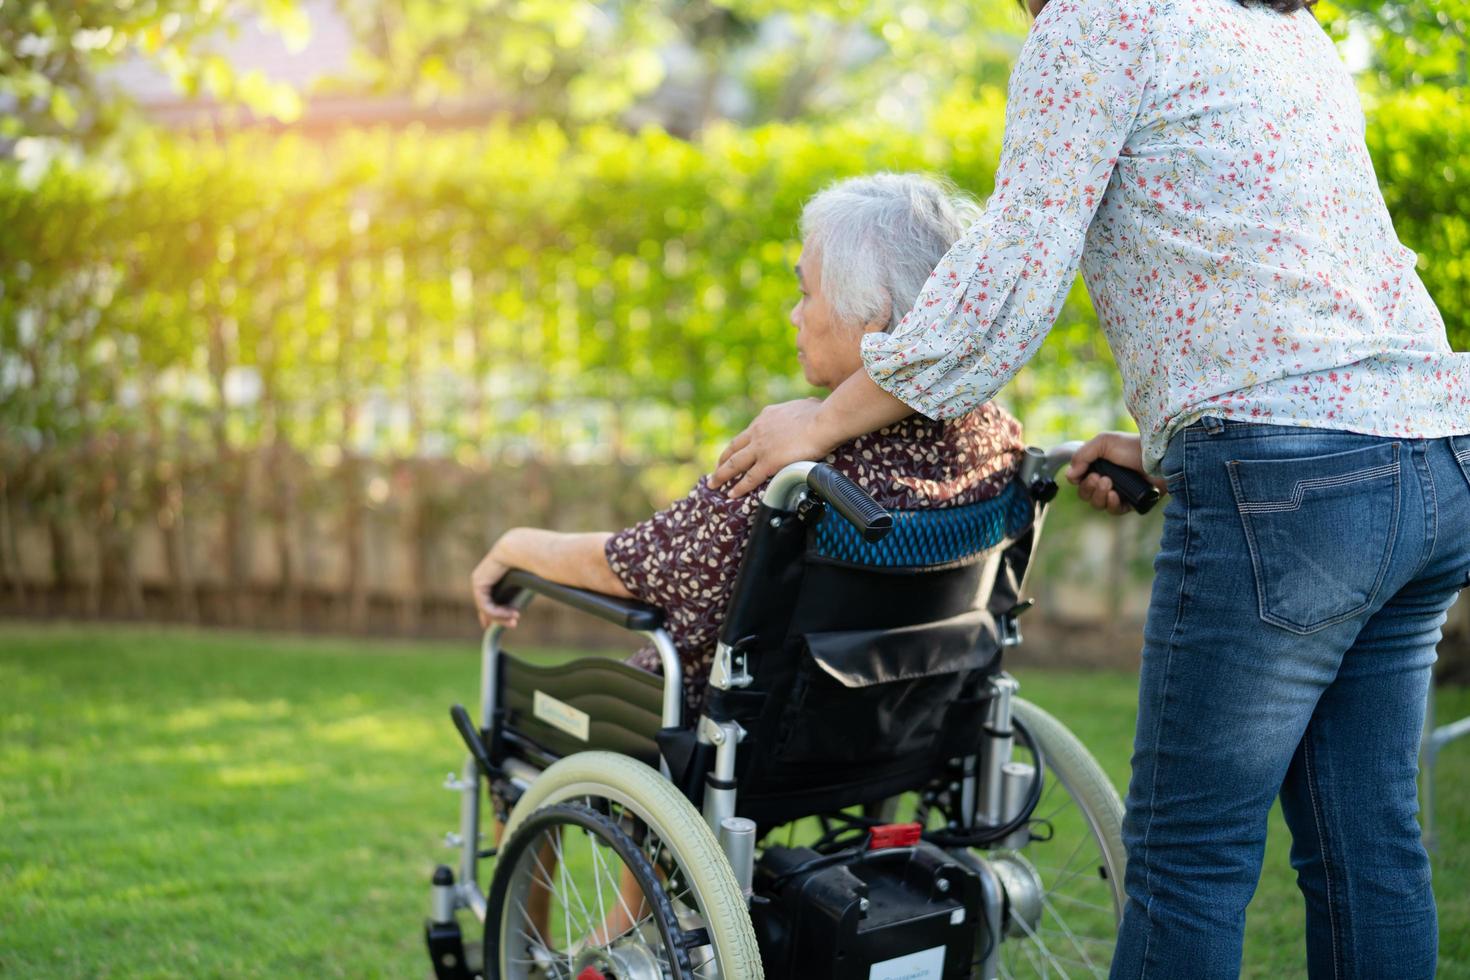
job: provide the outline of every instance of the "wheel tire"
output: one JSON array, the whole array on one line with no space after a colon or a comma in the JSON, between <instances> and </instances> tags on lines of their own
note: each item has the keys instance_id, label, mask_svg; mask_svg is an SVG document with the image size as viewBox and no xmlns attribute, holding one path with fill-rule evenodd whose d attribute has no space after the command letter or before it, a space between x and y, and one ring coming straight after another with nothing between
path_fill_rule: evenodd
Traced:
<instances>
[{"instance_id":1,"label":"wheel tire","mask_svg":"<svg viewBox=\"0 0 1470 980\"><path fill-rule=\"evenodd\" d=\"M514 807L505 830L507 841L539 807L587 798L608 800L620 804L648 825L686 874L710 935L721 980L761 980L763 974L759 951L745 898L724 853L702 816L671 783L645 764L624 755L591 751L567 756L541 772Z\"/></svg>"},{"instance_id":2,"label":"wheel tire","mask_svg":"<svg viewBox=\"0 0 1470 980\"><path fill-rule=\"evenodd\" d=\"M1090 825L1104 860L1112 889L1117 921L1121 924L1125 893L1126 852L1122 838L1123 804L1115 788L1093 756L1071 731L1053 716L1034 704L1021 698L1012 700L1012 711L1032 733L1041 748L1047 769L1070 793Z\"/></svg>"},{"instance_id":3,"label":"wheel tire","mask_svg":"<svg viewBox=\"0 0 1470 980\"><path fill-rule=\"evenodd\" d=\"M579 803L546 804L533 811L499 850L496 871L487 900L487 935L498 935L497 951L507 949L508 930L522 928L506 904L525 901L511 896L535 883L535 870L525 864L526 855L545 841L556 840L558 849L567 842L562 830L579 829L613 852L636 881L649 908L649 917L657 929L662 952L662 970L679 977L690 975L689 953L676 942L679 928L674 909L653 868L639 847L613 820ZM502 956L496 956L484 965L486 980L505 980L509 975ZM542 946L549 959L563 954ZM568 950L568 976L574 971ZM533 853L530 858L540 867L540 858ZM563 873L559 876L564 883L572 875ZM601 882L594 880L594 889L601 890ZM583 905L584 915L593 906ZM524 903L514 905L524 911ZM538 932L536 939L546 939ZM565 864L557 870L565 872Z\"/></svg>"},{"instance_id":4,"label":"wheel tire","mask_svg":"<svg viewBox=\"0 0 1470 980\"><path fill-rule=\"evenodd\" d=\"M1029 734L1044 763L1043 793L1033 812L1033 831L1045 830L1019 850L997 848L969 852L987 862L1005 890L1004 939L996 954L998 975L1005 980L1035 977L1106 977L1122 915L1126 858L1121 836L1123 806L1116 791L1090 752L1062 723L1035 705L1018 698L1012 700L1013 717Z\"/></svg>"}]
</instances>

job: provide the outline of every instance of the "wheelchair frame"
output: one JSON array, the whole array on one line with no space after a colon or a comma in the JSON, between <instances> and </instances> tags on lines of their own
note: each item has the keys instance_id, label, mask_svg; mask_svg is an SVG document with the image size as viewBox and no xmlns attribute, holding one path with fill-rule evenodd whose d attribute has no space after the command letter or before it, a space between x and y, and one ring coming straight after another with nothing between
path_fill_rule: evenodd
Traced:
<instances>
[{"instance_id":1,"label":"wheelchair frame","mask_svg":"<svg viewBox=\"0 0 1470 980\"><path fill-rule=\"evenodd\" d=\"M481 809L480 781L482 768L472 752L466 758L462 775L446 777L445 788L461 792L461 831L446 836L446 842L460 849L459 880L449 895L436 885L434 905L436 921L448 921L456 908L468 908L483 925L486 918L486 896L477 881L477 866L480 859L480 831ZM677 651L667 631L660 628L635 631L651 640L658 652L665 679L662 701L662 726L680 727L683 713L682 668ZM506 627L497 624L486 631L482 643L480 706L480 728L490 727L496 707L500 638ZM504 767L510 779L522 792L541 771L516 759L507 759ZM518 608L524 608L535 595L528 588L515 601ZM669 776L665 764L662 775Z\"/></svg>"},{"instance_id":2,"label":"wheelchair frame","mask_svg":"<svg viewBox=\"0 0 1470 980\"><path fill-rule=\"evenodd\" d=\"M985 719L986 736L978 757L966 757L959 785L960 809L969 825L1000 826L1017 816L1027 785L1007 769L1015 744L1011 705L1019 684L1007 674L999 672L988 679L990 694ZM468 909L482 925L487 925L488 899L478 880L478 862L489 854L481 851L481 777L488 775L471 747L460 776L450 773L443 785L461 794L460 830L446 835L446 844L459 850L458 880L436 872L432 889L431 925L453 922L457 909ZM736 815L735 773L738 747L746 733L736 721L716 722L702 714L695 728L699 742L714 747L713 783L704 787L702 814L749 898L756 830L754 822ZM624 627L649 639L660 657L663 675L661 725L666 728L683 727L682 665L672 639L662 626L640 630L624 623ZM1045 452L1029 447L1017 478L1042 501L1031 528L1039 536L1047 502L1055 492L1054 476L1082 443L1070 441ZM497 624L485 632L481 645L480 732L491 729L498 706L502 626ZM814 494L807 481L816 463L802 462L785 467L771 482L761 499L771 509L792 513ZM579 602L590 597L579 590L522 580L513 604L523 609L538 593L562 600L611 621L639 604L608 598L599 610ZM740 688L753 682L742 653L721 641L716 649L709 682L714 689ZM1002 934L1005 884L986 862L979 862L990 936ZM512 756L498 768L522 794L543 770ZM1014 615L998 617L1002 650L1022 641ZM1003 558L999 550L985 559L981 590L988 593ZM981 977L995 977L1000 943L994 942L980 965ZM992 845L1020 849L1028 832L1023 825ZM1102 835L1093 813L1083 810L1093 834ZM661 775L670 778L667 760L660 759ZM1106 869L1121 880L1122 867Z\"/></svg>"}]
</instances>

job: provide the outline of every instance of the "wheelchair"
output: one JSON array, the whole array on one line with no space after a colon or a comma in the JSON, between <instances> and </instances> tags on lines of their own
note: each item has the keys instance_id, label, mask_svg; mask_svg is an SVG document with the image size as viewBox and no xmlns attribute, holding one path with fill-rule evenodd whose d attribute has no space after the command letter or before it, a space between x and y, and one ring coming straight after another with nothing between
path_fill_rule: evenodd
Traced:
<instances>
[{"instance_id":1,"label":"wheelchair","mask_svg":"<svg viewBox=\"0 0 1470 980\"><path fill-rule=\"evenodd\" d=\"M469 754L462 773L445 781L460 797L460 828L446 839L459 853L458 867L434 870L425 936L435 975L442 980L672 980L694 978L811 980L1106 976L1123 905L1122 801L1087 749L1056 718L1017 696L1018 684L1002 667L1003 652L1019 643L1025 578L1061 468L1081 443L1028 451L1017 478L995 499L947 509L887 512L853 482L825 464L795 463L775 476L762 496L722 626L702 714L684 718L680 661L656 607L567 587L514 570L497 586L496 600L523 606L539 595L648 637L661 657L662 677L602 656L550 665L523 660L501 649L502 628L492 626L483 637L478 725L459 704L450 713ZM1158 497L1140 476L1101 463L1140 511ZM485 801L504 833L485 833Z\"/></svg>"}]
</instances>

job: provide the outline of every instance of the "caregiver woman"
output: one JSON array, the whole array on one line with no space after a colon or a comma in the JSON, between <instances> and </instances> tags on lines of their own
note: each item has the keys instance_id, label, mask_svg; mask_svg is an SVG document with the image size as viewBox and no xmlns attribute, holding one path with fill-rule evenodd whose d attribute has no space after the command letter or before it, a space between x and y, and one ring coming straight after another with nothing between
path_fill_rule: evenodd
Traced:
<instances>
[{"instance_id":1,"label":"caregiver woman","mask_svg":"<svg viewBox=\"0 0 1470 980\"><path fill-rule=\"evenodd\" d=\"M1428 862L1416 826L1416 757L1431 666L1446 610L1470 575L1470 354L1451 353L1442 320L1415 271L1415 254L1397 241L1365 147L1362 107L1331 41L1298 0L1053 0L1038 12L1011 79L1003 148L986 213L943 259L911 311L891 333L869 334L862 347L865 366L826 398L771 406L727 448L713 482L744 494L791 460L819 458L841 442L914 413L953 419L991 398L1041 345L1079 266L1120 370L1141 439L1111 433L1088 442L1067 474L1075 483L1098 455L1163 478L1171 491L1144 640L1139 711L1126 823L1128 902L1113 965L1113 977L1238 977L1246 907L1259 878L1269 807L1278 793L1293 837L1291 857L1306 904L1308 963L1312 977L1432 977L1438 935ZM1095 505L1122 510L1106 481L1088 476L1079 489Z\"/></svg>"}]
</instances>

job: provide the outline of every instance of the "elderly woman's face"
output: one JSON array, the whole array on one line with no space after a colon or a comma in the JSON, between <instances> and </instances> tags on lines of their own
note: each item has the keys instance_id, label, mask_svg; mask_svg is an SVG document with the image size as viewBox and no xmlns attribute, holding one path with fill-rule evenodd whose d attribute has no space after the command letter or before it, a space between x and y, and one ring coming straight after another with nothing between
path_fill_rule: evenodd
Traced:
<instances>
[{"instance_id":1,"label":"elderly woman's face","mask_svg":"<svg viewBox=\"0 0 1470 980\"><path fill-rule=\"evenodd\" d=\"M862 368L861 340L864 333L883 329L887 322L877 322L859 327L841 323L833 312L828 298L822 294L820 255L809 248L805 248L796 269L801 297L791 311L790 320L797 329L796 343L798 359L808 384L827 389L835 388L851 375Z\"/></svg>"}]
</instances>

